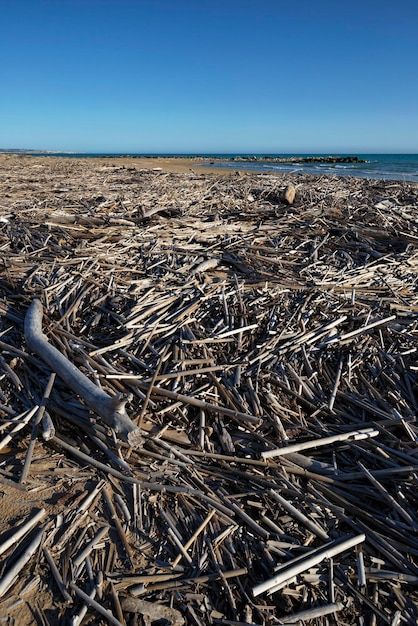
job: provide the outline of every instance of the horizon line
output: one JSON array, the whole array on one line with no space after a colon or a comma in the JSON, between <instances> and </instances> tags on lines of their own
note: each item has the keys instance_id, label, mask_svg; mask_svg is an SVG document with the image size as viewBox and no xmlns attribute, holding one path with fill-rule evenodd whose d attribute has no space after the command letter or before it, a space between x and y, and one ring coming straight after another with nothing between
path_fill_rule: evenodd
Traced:
<instances>
[{"instance_id":1,"label":"horizon line","mask_svg":"<svg viewBox=\"0 0 418 626\"><path fill-rule=\"evenodd\" d=\"M285 151L278 152L266 151L225 151L217 152L193 151L189 152L163 151L146 151L140 152L129 150L88 151L84 150L47 149L43 148L0 148L0 153L40 153L51 154L110 155L131 156L129 155L142 156L197 156L238 155L270 156L283 155L306 155L310 154L314 155L350 155L361 154L366 155L379 154L416 155L418 152L408 151L389 151L387 150L378 152L374 151L328 151L324 150L320 151L295 151L291 152Z\"/></svg>"}]
</instances>

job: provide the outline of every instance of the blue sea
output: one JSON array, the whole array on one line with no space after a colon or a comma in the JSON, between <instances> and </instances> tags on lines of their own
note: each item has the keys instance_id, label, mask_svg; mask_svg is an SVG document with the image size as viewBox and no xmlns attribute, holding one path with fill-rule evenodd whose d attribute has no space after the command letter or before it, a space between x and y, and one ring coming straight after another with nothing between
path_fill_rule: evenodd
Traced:
<instances>
[{"instance_id":1,"label":"blue sea","mask_svg":"<svg viewBox=\"0 0 418 626\"><path fill-rule=\"evenodd\" d=\"M319 163L315 162L307 163L275 163L259 160L255 162L241 162L227 161L223 162L215 161L211 166L237 169L237 167L256 172L278 172L302 174L348 176L375 179L413 181L418 182L418 154L340 154L331 156L356 156L365 163ZM314 154L290 154L270 155L268 156L297 157L301 158L312 156L330 156L326 154ZM232 157L238 155L226 155Z\"/></svg>"},{"instance_id":2,"label":"blue sea","mask_svg":"<svg viewBox=\"0 0 418 626\"><path fill-rule=\"evenodd\" d=\"M168 154L110 153L106 154L100 153L38 153L32 152L32 156L56 156L77 158L122 156L139 157L179 157L196 158L196 164L199 164L199 156L215 160L209 163L211 167L228 168L236 170L237 168L255 172L279 172L301 174L348 176L376 179L411 181L418 181L418 154L363 154L359 153L343 154L335 154L331 156L355 156L366 162L362 163L319 163L315 162L307 163L274 163L262 160L262 156L277 157L295 157L302 158L312 156L329 156L329 154L271 154L265 155L243 154ZM239 162L227 160L236 157L251 157L258 156L257 162Z\"/></svg>"}]
</instances>

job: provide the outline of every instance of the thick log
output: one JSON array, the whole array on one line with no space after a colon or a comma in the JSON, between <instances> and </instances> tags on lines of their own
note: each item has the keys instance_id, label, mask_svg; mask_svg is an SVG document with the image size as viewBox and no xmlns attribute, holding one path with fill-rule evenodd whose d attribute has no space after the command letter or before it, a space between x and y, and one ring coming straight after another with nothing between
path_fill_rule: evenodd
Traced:
<instances>
[{"instance_id":1,"label":"thick log","mask_svg":"<svg viewBox=\"0 0 418 626\"><path fill-rule=\"evenodd\" d=\"M126 412L125 405L131 398L131 394L119 394L113 397L108 396L105 392L88 379L81 371L53 346L49 342L42 330L43 306L39 299L34 299L26 314L24 326L25 330L25 339L28 347L40 357L72 390L82 398L90 409L98 415L122 439L127 442L133 447L137 447L141 440L140 430L132 421Z\"/></svg>"}]
</instances>

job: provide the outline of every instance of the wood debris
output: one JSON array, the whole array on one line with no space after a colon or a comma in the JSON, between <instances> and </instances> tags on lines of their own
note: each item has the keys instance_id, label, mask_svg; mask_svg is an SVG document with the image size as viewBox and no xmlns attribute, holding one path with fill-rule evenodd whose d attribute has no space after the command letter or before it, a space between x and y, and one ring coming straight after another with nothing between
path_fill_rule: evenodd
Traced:
<instances>
[{"instance_id":1,"label":"wood debris","mask_svg":"<svg viewBox=\"0 0 418 626\"><path fill-rule=\"evenodd\" d=\"M418 185L413 183L292 175L254 174L219 176L202 171L178 174L125 167L99 160L5 156L0 161L0 518L0 616L11 624L249 624L256 625L305 624L417 624L418 614L418 441L417 415L418 286ZM128 443L109 427L113 424L59 370L65 360L97 387L98 398L128 398L128 416L142 436ZM43 304L42 332L64 360L49 363L25 341L24 324L33 301ZM293 204L283 203L283 192L289 185L298 190Z\"/></svg>"}]
</instances>

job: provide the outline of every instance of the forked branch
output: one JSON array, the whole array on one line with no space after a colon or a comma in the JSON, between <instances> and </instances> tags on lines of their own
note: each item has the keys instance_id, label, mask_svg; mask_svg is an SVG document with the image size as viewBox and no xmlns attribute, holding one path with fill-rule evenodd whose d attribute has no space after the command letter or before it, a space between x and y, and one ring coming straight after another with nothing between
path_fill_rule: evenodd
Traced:
<instances>
[{"instance_id":1,"label":"forked branch","mask_svg":"<svg viewBox=\"0 0 418 626\"><path fill-rule=\"evenodd\" d=\"M125 404L131 400L131 394L119 394L113 397L108 396L104 391L88 379L81 371L53 346L49 342L42 330L43 306L39 299L34 299L25 316L25 337L28 347L34 352L77 394L82 398L90 409L94 412L125 441L133 447L137 447L141 440L140 431L126 413Z\"/></svg>"}]
</instances>

